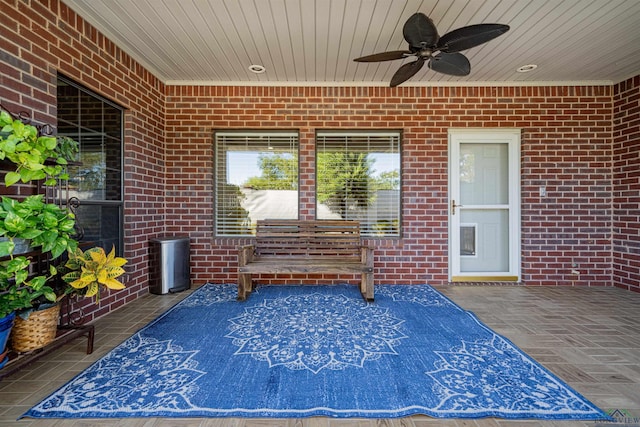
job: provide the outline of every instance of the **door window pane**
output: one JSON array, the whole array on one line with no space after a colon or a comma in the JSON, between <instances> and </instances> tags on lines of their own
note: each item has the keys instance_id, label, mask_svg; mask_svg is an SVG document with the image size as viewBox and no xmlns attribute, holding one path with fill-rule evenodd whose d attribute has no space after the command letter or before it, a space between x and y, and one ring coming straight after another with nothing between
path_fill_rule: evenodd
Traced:
<instances>
[{"instance_id":1,"label":"door window pane","mask_svg":"<svg viewBox=\"0 0 640 427\"><path fill-rule=\"evenodd\" d=\"M509 203L508 196L508 178L509 174L508 163L508 144L486 143L474 143L472 144L462 144L460 148L460 188L461 204L466 205L492 205Z\"/></svg>"}]
</instances>

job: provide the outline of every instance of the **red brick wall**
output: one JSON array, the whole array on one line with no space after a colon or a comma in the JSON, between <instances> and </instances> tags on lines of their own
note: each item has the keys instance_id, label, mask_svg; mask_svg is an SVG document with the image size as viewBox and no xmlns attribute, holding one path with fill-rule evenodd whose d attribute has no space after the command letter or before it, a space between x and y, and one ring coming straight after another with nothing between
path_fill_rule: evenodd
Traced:
<instances>
[{"instance_id":1,"label":"red brick wall","mask_svg":"<svg viewBox=\"0 0 640 427\"><path fill-rule=\"evenodd\" d=\"M301 218L314 218L314 133L317 129L390 128L403 130L403 211L402 238L398 240L376 240L376 283L419 283L442 284L447 282L448 219L447 130L458 127L514 127L522 129L522 277L524 283L534 285L611 285L611 163L612 87L444 87L423 88L303 87L233 87L167 86L167 159L168 169L167 220L171 232L191 234L194 243L193 270L195 281L235 282L236 247L248 240L213 237L213 169L212 128L294 128L300 131ZM343 278L313 276L311 281L339 281ZM546 186L548 196L540 199L539 186ZM574 268L580 275L570 274ZM302 278L290 278L294 283Z\"/></svg>"},{"instance_id":2,"label":"red brick wall","mask_svg":"<svg viewBox=\"0 0 640 427\"><path fill-rule=\"evenodd\" d=\"M614 187L613 200L614 217L613 230L613 277L614 285L640 292L640 75L615 85L614 106L613 152L613 183Z\"/></svg>"},{"instance_id":3,"label":"red brick wall","mask_svg":"<svg viewBox=\"0 0 640 427\"><path fill-rule=\"evenodd\" d=\"M38 122L56 122L55 75L59 71L125 107L125 256L131 260L127 290L106 297L98 309L89 305L90 316L101 314L147 292L148 272L148 240L162 234L189 234L192 239L192 270L195 283L235 281L235 249L244 239L216 239L213 235L213 157L211 129L216 128L299 128L301 140L301 217L314 218L314 131L319 128L390 128L403 130L403 239L375 241L378 283L447 283L447 129L454 127L517 127L522 129L522 282L533 285L617 285L638 289L638 232L637 223L638 163L638 78L610 87L496 87L408 88L212 87L166 86L58 0L0 0L4 16L0 31L0 102L13 110L27 110ZM539 186L546 186L548 197L539 198ZM317 281L337 278L312 277ZM574 267L581 275L570 274Z\"/></svg>"},{"instance_id":4,"label":"red brick wall","mask_svg":"<svg viewBox=\"0 0 640 427\"><path fill-rule=\"evenodd\" d=\"M129 259L126 291L104 295L99 306L92 305L88 299L84 301L89 320L142 295L147 293L148 278L148 240L164 231L164 176L165 172L164 153L164 84L58 0L1 0L2 20L0 27L0 104L13 111L27 111L37 123L56 124L56 74L60 72L109 99L126 108L125 117L124 161L125 167L125 256Z\"/></svg>"}]
</instances>

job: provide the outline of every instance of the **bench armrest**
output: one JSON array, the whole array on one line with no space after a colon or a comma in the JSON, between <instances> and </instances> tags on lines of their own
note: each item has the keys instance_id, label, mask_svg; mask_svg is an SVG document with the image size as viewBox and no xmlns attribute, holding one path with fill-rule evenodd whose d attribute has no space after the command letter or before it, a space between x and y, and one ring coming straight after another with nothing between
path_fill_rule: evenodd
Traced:
<instances>
[{"instance_id":1,"label":"bench armrest","mask_svg":"<svg viewBox=\"0 0 640 427\"><path fill-rule=\"evenodd\" d=\"M255 248L254 245L247 245L238 247L238 267L244 266L251 262L254 257L254 252Z\"/></svg>"},{"instance_id":2,"label":"bench armrest","mask_svg":"<svg viewBox=\"0 0 640 427\"><path fill-rule=\"evenodd\" d=\"M373 247L367 246L361 246L360 251L361 249L361 260L362 264L371 267L373 267L374 263L374 260Z\"/></svg>"}]
</instances>

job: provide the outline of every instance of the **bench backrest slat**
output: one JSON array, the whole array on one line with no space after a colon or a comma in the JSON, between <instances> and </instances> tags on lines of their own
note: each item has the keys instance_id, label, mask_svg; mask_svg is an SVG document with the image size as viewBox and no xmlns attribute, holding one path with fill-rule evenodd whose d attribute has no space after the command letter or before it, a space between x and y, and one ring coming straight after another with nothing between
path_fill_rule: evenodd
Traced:
<instances>
[{"instance_id":1,"label":"bench backrest slat","mask_svg":"<svg viewBox=\"0 0 640 427\"><path fill-rule=\"evenodd\" d=\"M342 220L258 220L256 234L256 255L265 257L269 256L289 258L304 258L333 256L338 257L360 257L361 240L360 235L360 225L358 221Z\"/></svg>"}]
</instances>

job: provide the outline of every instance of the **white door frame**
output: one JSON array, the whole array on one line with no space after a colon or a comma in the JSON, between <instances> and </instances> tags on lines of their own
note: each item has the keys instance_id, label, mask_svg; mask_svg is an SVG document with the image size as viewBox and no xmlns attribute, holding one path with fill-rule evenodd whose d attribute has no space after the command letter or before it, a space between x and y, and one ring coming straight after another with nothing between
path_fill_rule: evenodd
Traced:
<instances>
[{"instance_id":1,"label":"white door frame","mask_svg":"<svg viewBox=\"0 0 640 427\"><path fill-rule=\"evenodd\" d=\"M521 130L514 128L503 129L471 128L458 129L454 128L448 131L449 147L449 281L459 282L470 281L520 281L521 268L520 215L520 140ZM460 243L460 211L466 207L460 205L460 185L459 181L460 173L460 147L461 143L505 143L508 147L509 176L508 199L508 205L500 206L508 209L509 215L509 235L508 239L509 253L508 271L490 272L461 272Z\"/></svg>"}]
</instances>

